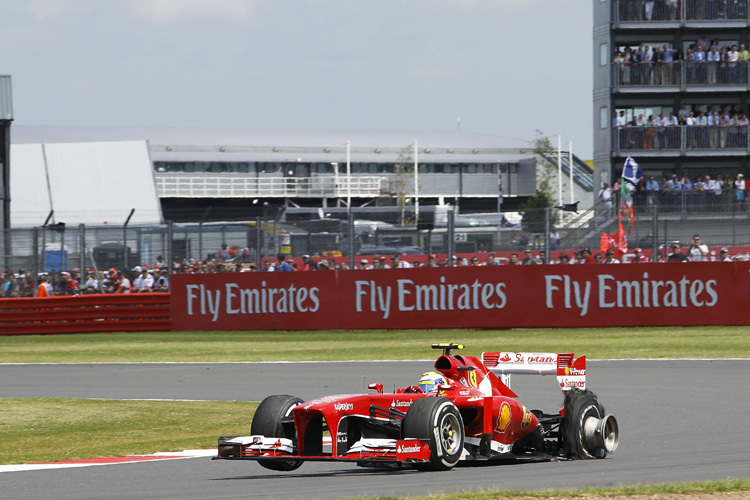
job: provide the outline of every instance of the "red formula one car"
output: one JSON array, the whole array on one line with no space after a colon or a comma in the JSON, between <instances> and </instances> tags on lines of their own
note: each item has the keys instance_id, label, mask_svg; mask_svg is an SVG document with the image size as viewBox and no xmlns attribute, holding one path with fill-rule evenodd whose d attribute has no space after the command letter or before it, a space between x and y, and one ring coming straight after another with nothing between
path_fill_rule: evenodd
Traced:
<instances>
[{"instance_id":1,"label":"red formula one car","mask_svg":"<svg viewBox=\"0 0 750 500\"><path fill-rule=\"evenodd\" d=\"M292 471L306 461L328 461L351 462L361 466L410 467L420 470L448 470L460 462L501 461L526 459L603 458L617 448L619 437L617 422L613 415L606 415L596 396L585 388L585 356L575 359L573 354L483 353L482 357L454 355L452 351L464 348L455 344L436 344L431 347L443 350L435 363L435 372L426 373L418 384L400 389L393 394L384 394L382 384L370 383L371 394L326 396L309 401L286 395L270 396L263 400L255 412L249 436L219 438L217 459L256 460L263 467L279 471ZM510 374L555 374L564 395L563 409L551 414L528 409L517 401L517 396L510 388Z\"/></svg>"}]
</instances>

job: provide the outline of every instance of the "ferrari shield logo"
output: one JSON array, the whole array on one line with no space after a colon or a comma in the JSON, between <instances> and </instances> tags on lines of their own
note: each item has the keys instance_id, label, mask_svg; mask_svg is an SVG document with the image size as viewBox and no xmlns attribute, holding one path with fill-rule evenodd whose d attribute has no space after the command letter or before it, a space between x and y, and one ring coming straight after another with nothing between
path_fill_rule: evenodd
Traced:
<instances>
[{"instance_id":1,"label":"ferrari shield logo","mask_svg":"<svg viewBox=\"0 0 750 500\"><path fill-rule=\"evenodd\" d=\"M469 382L470 386L476 388L477 386L477 377L476 372L472 370L472 371L469 372Z\"/></svg>"}]
</instances>

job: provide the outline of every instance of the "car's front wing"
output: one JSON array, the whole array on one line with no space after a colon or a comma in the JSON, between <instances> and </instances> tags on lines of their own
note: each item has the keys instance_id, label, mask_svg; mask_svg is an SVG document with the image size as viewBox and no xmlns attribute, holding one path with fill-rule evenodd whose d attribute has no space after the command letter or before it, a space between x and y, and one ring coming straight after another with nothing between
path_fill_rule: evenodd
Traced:
<instances>
[{"instance_id":1,"label":"car's front wing","mask_svg":"<svg viewBox=\"0 0 750 500\"><path fill-rule=\"evenodd\" d=\"M388 439L362 439L349 448L346 453L334 457L330 452L319 455L308 456L295 454L293 450L293 443L290 439L258 436L219 437L217 456L213 459L240 460L279 460L320 461L388 463L404 463L425 462L430 459L430 449L428 441L415 439L400 440Z\"/></svg>"}]
</instances>

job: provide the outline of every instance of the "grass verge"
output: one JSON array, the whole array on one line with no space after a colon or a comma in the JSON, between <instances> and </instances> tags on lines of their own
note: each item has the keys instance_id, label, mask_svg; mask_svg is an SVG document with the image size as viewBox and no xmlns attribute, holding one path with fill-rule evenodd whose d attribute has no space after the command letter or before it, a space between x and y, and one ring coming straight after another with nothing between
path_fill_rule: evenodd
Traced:
<instances>
[{"instance_id":1,"label":"grass verge","mask_svg":"<svg viewBox=\"0 0 750 500\"><path fill-rule=\"evenodd\" d=\"M651 500L684 498L688 500L713 500L717 498L726 498L740 500L750 497L750 493L744 496L741 492L750 492L750 480L738 479L729 479L721 481L691 482L687 483L651 485L643 486L628 486L616 488L589 488L577 490L572 489L560 490L526 491L515 490L470 492L412 497L408 497L409 500L518 500L583 498L587 500L630 498L641 498ZM378 497L370 500L401 500L407 497ZM733 492L726 496L719 496L729 492Z\"/></svg>"},{"instance_id":2,"label":"grass verge","mask_svg":"<svg viewBox=\"0 0 750 500\"><path fill-rule=\"evenodd\" d=\"M210 401L163 401L93 400L58 398L0 398L0 464L40 462L152 453L160 451L180 451L186 449L202 449L216 446L218 435L247 435L257 403Z\"/></svg>"},{"instance_id":3,"label":"grass verge","mask_svg":"<svg viewBox=\"0 0 750 500\"><path fill-rule=\"evenodd\" d=\"M328 331L163 332L63 335L0 336L0 363L175 362L315 361L429 359L436 354L428 348L431 343L451 341L466 344L468 354L497 350L535 352L573 352L586 355L590 359L619 358L750 358L750 338L745 327L702 327L670 327L562 329L466 330Z\"/></svg>"}]
</instances>

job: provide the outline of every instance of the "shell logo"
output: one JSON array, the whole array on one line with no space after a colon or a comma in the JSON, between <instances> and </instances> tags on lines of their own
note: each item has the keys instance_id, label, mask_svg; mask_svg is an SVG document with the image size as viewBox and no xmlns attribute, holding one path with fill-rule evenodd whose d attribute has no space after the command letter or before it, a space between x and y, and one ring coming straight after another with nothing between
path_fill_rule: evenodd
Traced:
<instances>
[{"instance_id":1,"label":"shell logo","mask_svg":"<svg viewBox=\"0 0 750 500\"><path fill-rule=\"evenodd\" d=\"M522 420L521 428L524 429L529 426L532 420L532 415L533 415L524 405L524 414Z\"/></svg>"},{"instance_id":2,"label":"shell logo","mask_svg":"<svg viewBox=\"0 0 750 500\"><path fill-rule=\"evenodd\" d=\"M472 370L472 371L469 372L469 383L472 387L476 388L477 386L477 377L476 372Z\"/></svg>"},{"instance_id":3,"label":"shell logo","mask_svg":"<svg viewBox=\"0 0 750 500\"><path fill-rule=\"evenodd\" d=\"M505 432L509 425L511 420L511 410L510 406L507 402L503 402L500 408L498 422L496 428L497 432Z\"/></svg>"}]
</instances>

